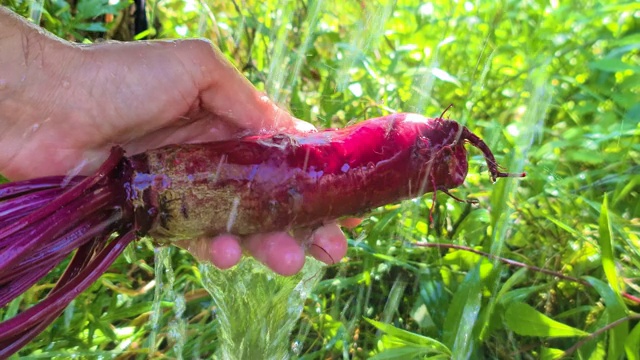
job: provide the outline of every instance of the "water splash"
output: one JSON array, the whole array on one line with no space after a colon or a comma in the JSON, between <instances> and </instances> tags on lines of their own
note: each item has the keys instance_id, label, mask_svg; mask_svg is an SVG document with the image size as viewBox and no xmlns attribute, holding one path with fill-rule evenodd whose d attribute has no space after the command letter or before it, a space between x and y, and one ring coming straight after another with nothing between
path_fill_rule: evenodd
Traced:
<instances>
[{"instance_id":1,"label":"water splash","mask_svg":"<svg viewBox=\"0 0 640 360\"><path fill-rule=\"evenodd\" d=\"M313 288L322 277L324 264L314 259L307 258L304 268L297 275L289 277L278 276L253 258L245 258L233 269L222 271L211 265L203 264L199 267L204 288L209 292L215 301L217 321L219 325L218 333L220 342L216 358L228 360L241 359L289 359L296 349L295 343L290 340L291 333L301 314L305 301Z\"/></svg>"},{"instance_id":2,"label":"water splash","mask_svg":"<svg viewBox=\"0 0 640 360\"><path fill-rule=\"evenodd\" d=\"M150 325L151 329L149 337L149 342L148 347L150 354L154 354L157 350L157 337L161 324L160 325L161 314L161 305L164 280L163 274L164 270L164 258L169 255L165 253L169 250L162 248L156 248L154 251L154 271L156 279L155 278L154 300L152 304L152 310L150 318Z\"/></svg>"},{"instance_id":3,"label":"water splash","mask_svg":"<svg viewBox=\"0 0 640 360\"><path fill-rule=\"evenodd\" d=\"M29 16L30 18L34 24L39 24L41 20L42 14L44 7L44 0L32 0L30 3L30 14Z\"/></svg>"},{"instance_id":4,"label":"water splash","mask_svg":"<svg viewBox=\"0 0 640 360\"><path fill-rule=\"evenodd\" d=\"M229 232L230 233L237 218L238 211L238 207L240 203L240 197L236 196L233 201L232 206L227 223L227 232Z\"/></svg>"},{"instance_id":5,"label":"water splash","mask_svg":"<svg viewBox=\"0 0 640 360\"><path fill-rule=\"evenodd\" d=\"M155 248L154 255L156 284L151 316L150 320L151 332L149 338L149 347L150 354L154 354L158 349L158 343L159 331L162 325L162 302L165 301L173 302L173 319L170 320L168 326L168 338L173 344L174 355L176 359L183 359L183 352L186 341L186 322L183 316L186 309L186 301L183 293L175 292L175 275L171 260L171 253L174 248L168 247Z\"/></svg>"},{"instance_id":6,"label":"water splash","mask_svg":"<svg viewBox=\"0 0 640 360\"><path fill-rule=\"evenodd\" d=\"M79 161L77 165L68 171L66 175L62 182L62 186L64 187L68 186L71 181L76 177L81 174L81 173L89 163L89 161L85 159Z\"/></svg>"},{"instance_id":7,"label":"water splash","mask_svg":"<svg viewBox=\"0 0 640 360\"><path fill-rule=\"evenodd\" d=\"M343 91L347 89L352 79L352 73L358 62L362 62L364 67L367 67L366 59L366 55L369 50L376 47L379 40L384 36L385 24L393 12L395 5L394 1L385 3L367 2L363 10L364 19L350 27L357 30L351 32L351 42L343 49L341 65L336 75L338 87L338 91ZM375 75L374 70L368 67L368 75ZM381 83L385 82L381 79L375 79Z\"/></svg>"},{"instance_id":8,"label":"water splash","mask_svg":"<svg viewBox=\"0 0 640 360\"><path fill-rule=\"evenodd\" d=\"M290 97L297 83L300 79L299 74L307 58L308 49L312 48L320 18L323 12L325 0L310 1L305 18L306 30L294 29L291 24L295 23L297 14L296 5L297 1L291 0L279 7L279 11L276 16L280 25L273 28L271 36L275 43L270 51L271 56L270 65L266 82L266 90L272 100L277 103L286 104L290 103ZM300 42L296 44L294 49L290 49L287 45L292 37L301 38Z\"/></svg>"}]
</instances>

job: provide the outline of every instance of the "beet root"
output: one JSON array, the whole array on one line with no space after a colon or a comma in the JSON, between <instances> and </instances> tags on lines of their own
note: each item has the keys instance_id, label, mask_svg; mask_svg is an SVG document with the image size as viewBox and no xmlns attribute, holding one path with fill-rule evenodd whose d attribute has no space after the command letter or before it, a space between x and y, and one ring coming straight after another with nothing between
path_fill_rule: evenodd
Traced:
<instances>
[{"instance_id":1,"label":"beet root","mask_svg":"<svg viewBox=\"0 0 640 360\"><path fill-rule=\"evenodd\" d=\"M465 142L479 148L485 157L491 178L525 176L501 172L488 146L478 137L456 122L440 118L430 119L414 114L396 114L370 120L342 129L303 134L262 135L202 144L168 146L126 158L121 147L114 147L109 158L94 175L86 177L50 177L0 185L0 307L4 307L37 282L75 250L75 254L60 280L41 302L0 324L0 358L8 357L46 328L79 293L83 291L100 276L132 240L148 234L160 243L228 233L240 236L273 231L311 229L326 221L365 213L376 207L440 190L446 192L463 184L468 170Z\"/></svg>"}]
</instances>

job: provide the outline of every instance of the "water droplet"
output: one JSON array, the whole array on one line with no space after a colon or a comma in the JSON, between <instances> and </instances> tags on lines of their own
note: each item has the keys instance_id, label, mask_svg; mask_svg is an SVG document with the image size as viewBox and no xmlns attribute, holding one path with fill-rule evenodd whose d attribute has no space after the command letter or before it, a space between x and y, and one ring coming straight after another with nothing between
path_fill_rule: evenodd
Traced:
<instances>
[{"instance_id":1,"label":"water droplet","mask_svg":"<svg viewBox=\"0 0 640 360\"><path fill-rule=\"evenodd\" d=\"M62 83L62 87L65 88L69 88L70 84L70 82L66 80L65 79Z\"/></svg>"},{"instance_id":2,"label":"water droplet","mask_svg":"<svg viewBox=\"0 0 640 360\"><path fill-rule=\"evenodd\" d=\"M238 207L240 202L240 198L239 197L235 197L232 205L227 223L227 232L231 233L231 231L235 222L237 217Z\"/></svg>"},{"instance_id":3,"label":"water droplet","mask_svg":"<svg viewBox=\"0 0 640 360\"><path fill-rule=\"evenodd\" d=\"M88 160L82 160L79 164L70 170L69 170L62 183L62 187L64 187L68 185L75 176L79 175L84 167L88 164Z\"/></svg>"},{"instance_id":4,"label":"water droplet","mask_svg":"<svg viewBox=\"0 0 640 360\"><path fill-rule=\"evenodd\" d=\"M303 165L302 171L305 172L307 171L308 163L310 152L310 148L308 147L306 148L305 159Z\"/></svg>"},{"instance_id":5,"label":"water droplet","mask_svg":"<svg viewBox=\"0 0 640 360\"><path fill-rule=\"evenodd\" d=\"M302 349L302 344L297 340L292 343L291 349L294 354L299 355Z\"/></svg>"}]
</instances>

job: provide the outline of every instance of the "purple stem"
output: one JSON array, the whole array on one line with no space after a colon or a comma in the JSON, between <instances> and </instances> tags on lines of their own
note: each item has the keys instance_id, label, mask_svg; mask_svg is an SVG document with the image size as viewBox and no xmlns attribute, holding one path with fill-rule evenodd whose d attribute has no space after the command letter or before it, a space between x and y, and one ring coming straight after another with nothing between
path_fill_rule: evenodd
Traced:
<instances>
[{"instance_id":1,"label":"purple stem","mask_svg":"<svg viewBox=\"0 0 640 360\"><path fill-rule=\"evenodd\" d=\"M119 236L108 244L87 263L84 254L77 253L68 269L77 268L70 272L65 272L61 280L44 300L14 317L0 324L0 358L7 357L14 353L36 336L57 317L60 313L77 295L85 290L101 276L116 259L129 243L136 238L135 231L130 231L125 234ZM106 237L100 237L82 247L92 252L96 249L95 245L105 242ZM66 277L67 273L72 273L77 275ZM77 265L79 263L87 266Z\"/></svg>"},{"instance_id":2,"label":"purple stem","mask_svg":"<svg viewBox=\"0 0 640 360\"><path fill-rule=\"evenodd\" d=\"M59 279L49 295L52 295L76 276L88 265L105 246L108 239L111 235L111 232L107 233L105 232L91 241L80 246L62 275ZM20 334L9 342L17 351L23 346L34 338L43 331L57 318L72 299L70 299L60 310L53 313L40 319L38 324L32 328ZM0 338L0 345L2 343Z\"/></svg>"},{"instance_id":3,"label":"purple stem","mask_svg":"<svg viewBox=\"0 0 640 360\"><path fill-rule=\"evenodd\" d=\"M50 201L63 192L63 189L54 188L50 189L41 190L0 202L0 217L4 218L4 217L13 213L29 207L34 203L40 203L43 201Z\"/></svg>"},{"instance_id":4,"label":"purple stem","mask_svg":"<svg viewBox=\"0 0 640 360\"><path fill-rule=\"evenodd\" d=\"M67 267L62 275L58 280L52 291L52 293L68 282L76 276L93 260L97 253L105 247L111 234L102 234L100 239L97 238L93 241L87 243L79 247L70 263Z\"/></svg>"},{"instance_id":5,"label":"purple stem","mask_svg":"<svg viewBox=\"0 0 640 360\"><path fill-rule=\"evenodd\" d=\"M59 188L66 183L70 186L76 185L86 177L81 176L77 176L70 179L64 176L52 176L50 177L46 177L2 184L0 184L0 201L4 200L23 194L50 188Z\"/></svg>"},{"instance_id":6,"label":"purple stem","mask_svg":"<svg viewBox=\"0 0 640 360\"><path fill-rule=\"evenodd\" d=\"M48 189L25 195L0 203L0 229L1 229L8 225L29 214L50 202L56 197L60 195L63 191L62 189ZM0 248L6 245L0 239Z\"/></svg>"},{"instance_id":7,"label":"purple stem","mask_svg":"<svg viewBox=\"0 0 640 360\"><path fill-rule=\"evenodd\" d=\"M3 307L21 294L49 273L58 264L61 259L59 257L56 261L51 261L40 265L28 273L22 275L19 281L11 282L5 285L0 285L0 307Z\"/></svg>"},{"instance_id":8,"label":"purple stem","mask_svg":"<svg viewBox=\"0 0 640 360\"><path fill-rule=\"evenodd\" d=\"M5 278L0 279L0 285L22 277L24 273L28 273L35 267L41 266L44 262L53 262L58 263L75 249L94 238L104 233L112 233L115 224L120 218L106 212L103 214L95 214L96 218L79 224L77 227L66 232L60 237L38 248L14 267L11 273L5 275Z\"/></svg>"},{"instance_id":9,"label":"purple stem","mask_svg":"<svg viewBox=\"0 0 640 360\"><path fill-rule=\"evenodd\" d=\"M8 357L15 353L32 340L49 326L55 319L59 317L62 311L56 313L52 313L49 317L43 318L41 322L35 326L22 333L10 340L6 342L6 346L0 342L0 359L5 359L4 356Z\"/></svg>"},{"instance_id":10,"label":"purple stem","mask_svg":"<svg viewBox=\"0 0 640 360\"><path fill-rule=\"evenodd\" d=\"M27 226L30 226L39 220L50 215L58 210L66 204L82 196L87 190L107 176L109 172L117 166L124 154L124 150L118 147L114 147L111 152L109 157L101 166L95 174L89 177L85 178L79 183L40 209L1 229L0 230L0 239L6 238Z\"/></svg>"},{"instance_id":11,"label":"purple stem","mask_svg":"<svg viewBox=\"0 0 640 360\"><path fill-rule=\"evenodd\" d=\"M3 239L2 242L6 242L10 244L0 252L0 277L4 277L4 275L13 271L13 266L32 251L35 246L39 245L43 245L53 239L61 233L93 212L102 209L109 204L113 197L111 193L108 189L99 189L94 192L89 193L84 197L76 197L72 199L71 203L58 210L55 214L37 223L29 223L30 227L26 231L22 231L7 239Z\"/></svg>"}]
</instances>

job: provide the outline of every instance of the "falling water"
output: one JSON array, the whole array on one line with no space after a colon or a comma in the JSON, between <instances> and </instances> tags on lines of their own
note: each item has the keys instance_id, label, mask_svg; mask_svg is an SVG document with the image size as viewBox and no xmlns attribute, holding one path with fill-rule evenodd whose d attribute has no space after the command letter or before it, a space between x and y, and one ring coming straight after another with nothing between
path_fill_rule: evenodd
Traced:
<instances>
[{"instance_id":1,"label":"falling water","mask_svg":"<svg viewBox=\"0 0 640 360\"><path fill-rule=\"evenodd\" d=\"M287 359L298 354L301 346L291 340L291 334L301 315L305 301L314 287L322 278L324 271L323 264L309 257L302 271L295 276L287 277L279 276L254 259L245 257L235 268L222 271L209 264L201 264L199 268L203 285L214 299L218 338L216 358L228 360L239 359ZM299 18L299 4L296 0L282 1L268 16L271 20L268 53L270 57L265 85L266 92L276 103L288 104L300 78L300 72L306 60L323 17L331 3L323 0L309 1L302 22ZM383 34L384 24L392 14L393 2L381 5L370 3L353 33L352 42L342 54L341 63L336 75L339 88L352 82L353 68L361 65L363 55L376 45ZM288 48L292 36L297 38L295 48ZM244 29L236 29L235 34L242 34ZM215 21L209 10L206 16ZM165 286L158 282L157 291ZM155 273L161 273L163 269L157 268ZM159 306L154 312L159 312Z\"/></svg>"},{"instance_id":2,"label":"falling water","mask_svg":"<svg viewBox=\"0 0 640 360\"><path fill-rule=\"evenodd\" d=\"M240 264L229 270L220 270L211 265L200 264L203 285L215 301L215 313L218 326L219 345L216 358L225 360L244 359L275 359L280 360L290 358L295 347L290 339L291 333L302 312L305 301L314 287L323 276L323 264L308 257L302 271L295 276L287 277L277 275L254 259L246 257Z\"/></svg>"},{"instance_id":3,"label":"falling water","mask_svg":"<svg viewBox=\"0 0 640 360\"><path fill-rule=\"evenodd\" d=\"M309 258L302 272L292 277L280 277L254 259L246 258L233 269L221 271L211 265L203 264L199 266L203 286L213 297L215 305L213 310L217 325L218 343L216 357L220 359L286 359L296 354L299 346L291 340L291 333L299 319L306 299L323 274L322 264ZM315 33L324 25L324 17L331 4L324 0L309 1L304 21L300 21L296 0L282 2L266 16L269 20L267 77L264 81L265 90L274 101L281 104L289 104L309 52L314 46ZM338 67L330 73L336 80L336 91L343 91L358 81L363 69L367 70L366 76L378 76L376 71L367 62L367 57L376 50L384 34L385 24L393 16L394 2L380 3L368 2L362 13L350 26L349 43L338 44ZM184 343L184 298L168 290L173 288L173 271L169 263L169 249L158 249L156 253L156 301L153 308L152 325L153 330L151 351L156 351L156 341L161 315L160 300L165 297L175 303L174 318L169 325L177 356L181 356ZM441 50L451 43L452 38L442 34L442 38L426 56L413 77L414 88L418 89L402 110L423 113L429 104L435 101L432 96L435 83L448 73L442 67ZM420 200L403 203L403 223L424 224L425 214L417 210L421 209ZM477 97L491 62L491 53L485 60L484 70L471 76L478 85L470 89L470 99ZM397 306L393 301L403 292L404 287L398 287L397 296L391 299L385 308L392 312ZM243 20L233 33L238 42L246 24ZM207 6L202 16L216 23L214 13ZM294 48L288 48L292 36L298 37ZM476 314L470 314L469 326L473 326ZM463 108L468 111L474 105L471 101ZM384 78L375 80L385 87ZM166 273L167 285L162 279ZM468 342L463 336L459 341Z\"/></svg>"},{"instance_id":4,"label":"falling water","mask_svg":"<svg viewBox=\"0 0 640 360\"><path fill-rule=\"evenodd\" d=\"M31 20L34 24L39 24L41 20L42 13L44 6L44 0L32 0L30 4L30 12L29 16Z\"/></svg>"},{"instance_id":5,"label":"falling water","mask_svg":"<svg viewBox=\"0 0 640 360\"><path fill-rule=\"evenodd\" d=\"M351 31L351 42L347 45L342 53L341 65L337 72L338 90L343 91L347 88L352 80L352 75L358 66L366 67L366 55L370 50L374 49L380 39L384 34L385 24L392 13L395 5L394 2L379 3L373 2L367 2L363 12L363 18L351 27L357 31ZM373 74L373 70L369 68L369 74Z\"/></svg>"},{"instance_id":6,"label":"falling water","mask_svg":"<svg viewBox=\"0 0 640 360\"><path fill-rule=\"evenodd\" d=\"M183 349L186 342L186 322L183 316L186 306L184 294L175 291L175 275L171 260L171 253L176 248L168 247L160 247L155 249L154 253L155 273L155 280L156 284L151 316L150 320L151 332L149 336L149 352L152 354L156 352L158 348L159 331L163 324L161 320L163 314L162 305L163 301L173 302L173 307L172 318L169 322L168 327L168 339L173 345L174 354L177 359L183 359Z\"/></svg>"}]
</instances>

